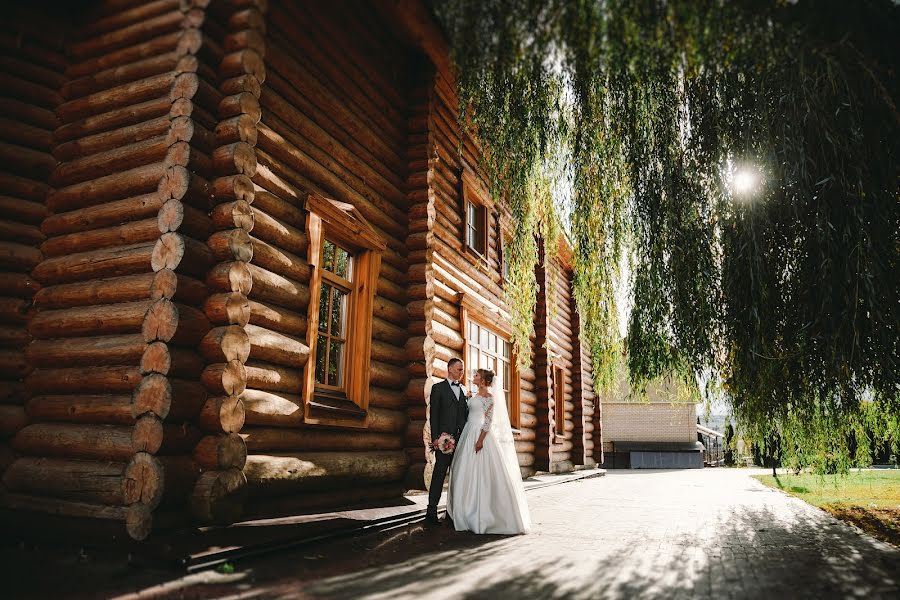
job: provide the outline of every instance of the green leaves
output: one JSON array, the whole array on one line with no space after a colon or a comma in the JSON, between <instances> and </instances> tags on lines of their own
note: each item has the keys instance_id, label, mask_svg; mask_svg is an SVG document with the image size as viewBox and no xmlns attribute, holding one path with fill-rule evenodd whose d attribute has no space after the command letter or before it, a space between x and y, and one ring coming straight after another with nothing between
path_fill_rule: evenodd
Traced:
<instances>
[{"instance_id":1,"label":"green leaves","mask_svg":"<svg viewBox=\"0 0 900 600\"><path fill-rule=\"evenodd\" d=\"M511 292L517 347L526 349L534 303L534 234L555 224L545 190L558 161L572 190L567 227L575 247L575 286L584 339L590 342L598 384L609 381L621 352L615 289L619 277L629 276L632 293L627 345L629 370L636 384L674 370L689 378L708 372L721 381L743 432L761 442L777 433L785 460L810 461L826 455L846 469L852 456L864 462L867 440L900 442L900 246L900 123L896 33L900 28L900 7L887 0L866 0L849 6L837 0L701 3L684 0L494 0L442 0L433 4L449 35L459 73L462 106L489 152L485 159L495 195L508 203L517 222ZM746 162L765 178L755 194L736 198L725 181L726 171ZM622 253L628 258L629 272L619 273Z\"/></svg>"}]
</instances>

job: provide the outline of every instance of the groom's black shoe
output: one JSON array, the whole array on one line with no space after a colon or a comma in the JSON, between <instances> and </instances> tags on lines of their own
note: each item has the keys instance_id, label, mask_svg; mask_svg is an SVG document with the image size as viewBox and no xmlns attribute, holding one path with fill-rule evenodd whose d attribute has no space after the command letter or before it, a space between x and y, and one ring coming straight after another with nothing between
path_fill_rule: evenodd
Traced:
<instances>
[{"instance_id":1,"label":"groom's black shoe","mask_svg":"<svg viewBox=\"0 0 900 600\"><path fill-rule=\"evenodd\" d=\"M440 522L436 513L427 512L425 518L425 523L428 525L438 525Z\"/></svg>"}]
</instances>

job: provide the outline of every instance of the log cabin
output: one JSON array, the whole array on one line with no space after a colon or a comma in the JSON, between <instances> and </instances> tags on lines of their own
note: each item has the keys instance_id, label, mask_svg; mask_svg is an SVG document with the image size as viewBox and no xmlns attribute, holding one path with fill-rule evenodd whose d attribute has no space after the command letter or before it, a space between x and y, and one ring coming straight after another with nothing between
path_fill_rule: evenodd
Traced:
<instances>
[{"instance_id":1,"label":"log cabin","mask_svg":"<svg viewBox=\"0 0 900 600\"><path fill-rule=\"evenodd\" d=\"M405 490L423 488L428 470L427 397L453 357L497 371L506 390L522 474L561 472L602 462L600 407L594 400L589 351L581 342L572 284L571 250L565 239L541 241L541 248L560 248L535 266L540 290L528 368L517 368L505 298L504 244L511 231L510 214L489 195L476 142L460 128L448 45L423 3L413 0L294 2L287 0L99 0L82 4L35 1L10 7L0 31L0 391L0 511L51 514L75 521L111 523L138 541L172 522L230 523L239 519L399 496Z\"/></svg>"}]
</instances>

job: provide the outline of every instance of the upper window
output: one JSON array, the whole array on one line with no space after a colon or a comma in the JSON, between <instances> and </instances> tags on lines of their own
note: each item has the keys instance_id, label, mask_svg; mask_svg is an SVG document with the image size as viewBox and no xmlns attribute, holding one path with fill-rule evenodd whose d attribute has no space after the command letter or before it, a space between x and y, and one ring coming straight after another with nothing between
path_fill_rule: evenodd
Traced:
<instances>
[{"instance_id":1,"label":"upper window","mask_svg":"<svg viewBox=\"0 0 900 600\"><path fill-rule=\"evenodd\" d=\"M464 242L465 248L483 260L487 259L489 244L489 210L487 196L484 192L480 193L473 176L464 171L463 178L464 232Z\"/></svg>"},{"instance_id":2,"label":"upper window","mask_svg":"<svg viewBox=\"0 0 900 600\"><path fill-rule=\"evenodd\" d=\"M557 438L563 438L565 431L565 372L561 367L553 366L553 386L554 418L555 422L554 429L554 433Z\"/></svg>"},{"instance_id":3,"label":"upper window","mask_svg":"<svg viewBox=\"0 0 900 600\"><path fill-rule=\"evenodd\" d=\"M466 243L469 248L482 256L486 255L487 239L487 226L486 228L487 212L486 207L473 201L466 201L467 222Z\"/></svg>"},{"instance_id":4,"label":"upper window","mask_svg":"<svg viewBox=\"0 0 900 600\"><path fill-rule=\"evenodd\" d=\"M308 260L312 267L307 335L310 357L305 366L302 394L304 405L304 418L307 423L339 426L366 427L368 422L369 367L371 351L371 334L374 298L380 266L381 254L386 247L375 231L351 205L310 195L307 201Z\"/></svg>"},{"instance_id":5,"label":"upper window","mask_svg":"<svg viewBox=\"0 0 900 600\"><path fill-rule=\"evenodd\" d=\"M469 320L467 327L468 364L471 369L483 368L493 370L496 378L495 383L501 384L509 410L510 420L513 427L519 427L519 401L514 378L514 362L511 343L500 335L477 322Z\"/></svg>"}]
</instances>

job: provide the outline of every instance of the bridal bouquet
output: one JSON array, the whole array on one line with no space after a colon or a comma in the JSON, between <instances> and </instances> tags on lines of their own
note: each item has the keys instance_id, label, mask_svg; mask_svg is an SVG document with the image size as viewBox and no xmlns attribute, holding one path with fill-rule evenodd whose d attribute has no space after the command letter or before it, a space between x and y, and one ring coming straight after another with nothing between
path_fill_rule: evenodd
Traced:
<instances>
[{"instance_id":1,"label":"bridal bouquet","mask_svg":"<svg viewBox=\"0 0 900 600\"><path fill-rule=\"evenodd\" d=\"M447 433L442 433L435 444L435 449L445 454L452 454L455 448L455 440L453 436Z\"/></svg>"}]
</instances>

